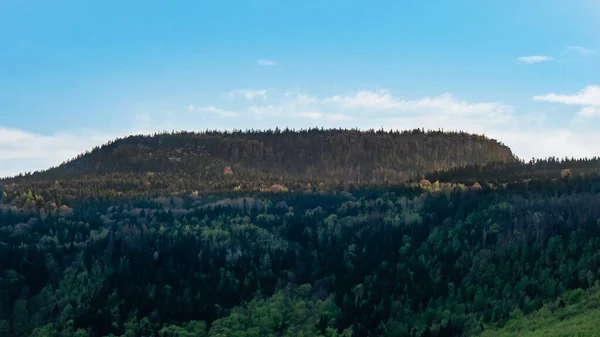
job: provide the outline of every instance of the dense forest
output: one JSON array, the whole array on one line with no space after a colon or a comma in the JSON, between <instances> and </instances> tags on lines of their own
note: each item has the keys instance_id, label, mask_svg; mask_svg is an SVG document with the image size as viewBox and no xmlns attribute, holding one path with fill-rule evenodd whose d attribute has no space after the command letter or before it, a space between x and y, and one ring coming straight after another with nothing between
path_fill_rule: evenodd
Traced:
<instances>
[{"instance_id":1,"label":"dense forest","mask_svg":"<svg viewBox=\"0 0 600 337\"><path fill-rule=\"evenodd\" d=\"M279 176L308 179L380 180L384 179L403 180L437 169L448 169L473 164L514 161L515 157L507 146L485 137L464 133L415 130L399 132L324 129L292 130L277 130L265 131L209 131L201 133L184 132L156 134L152 136L138 135L116 140L82 155L58 167L34 174L32 180L47 179L62 179L82 176L147 172L175 174L185 174L201 179L215 179L222 175L224 165L230 167L236 175L248 178Z\"/></svg>"},{"instance_id":2,"label":"dense forest","mask_svg":"<svg viewBox=\"0 0 600 337\"><path fill-rule=\"evenodd\" d=\"M485 137L456 133L414 131L396 132L316 129L303 131L172 133L119 139L55 168L0 181L0 336L166 336L500 336L529 331L530 321L552 322L559 326L576 314L586 315L589 325L597 313L600 272L600 159L547 159L522 162L507 147Z\"/></svg>"},{"instance_id":3,"label":"dense forest","mask_svg":"<svg viewBox=\"0 0 600 337\"><path fill-rule=\"evenodd\" d=\"M596 284L587 290L577 289L567 291L555 301L548 303L532 314L524 315L522 311L513 312L507 323L501 329L488 329L482 333L480 337L509 337L513 336L532 337L553 337L566 336L593 337L599 335L598 326L600 319L600 284Z\"/></svg>"}]
</instances>

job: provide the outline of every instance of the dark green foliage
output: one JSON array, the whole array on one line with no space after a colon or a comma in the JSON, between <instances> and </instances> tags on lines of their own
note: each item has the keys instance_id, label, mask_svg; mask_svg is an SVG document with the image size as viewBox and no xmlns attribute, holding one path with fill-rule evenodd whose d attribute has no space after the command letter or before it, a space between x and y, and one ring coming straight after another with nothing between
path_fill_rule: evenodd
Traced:
<instances>
[{"instance_id":1,"label":"dark green foliage","mask_svg":"<svg viewBox=\"0 0 600 337\"><path fill-rule=\"evenodd\" d=\"M600 158L582 159L567 159L548 158L546 159L537 159L526 162L515 161L509 162L502 162L483 164L468 165L464 167L458 167L448 170L427 174L427 179L434 181L438 180L443 181L456 181L464 183L482 182L489 183L498 183L518 181L525 179L573 179L580 175L593 174L598 174L600 171Z\"/></svg>"},{"instance_id":2,"label":"dark green foliage","mask_svg":"<svg viewBox=\"0 0 600 337\"><path fill-rule=\"evenodd\" d=\"M592 337L599 335L598 327L598 323L600 319L600 286L597 284L586 291L579 289L568 291L560 298L556 302L551 302L532 314L525 316L519 311L512 313L510 319L506 325L500 329L491 328L484 331L480 337L507 337L512 336L535 337L550 337L569 336ZM577 292L578 301L564 304L564 300L572 295Z\"/></svg>"},{"instance_id":3,"label":"dark green foliage","mask_svg":"<svg viewBox=\"0 0 600 337\"><path fill-rule=\"evenodd\" d=\"M0 259L2 296L0 321L9 321L12 336L24 336L36 326L65 335L85 332L95 336L113 334L143 336L147 332L186 335L186 322L205 321L209 335L242 325L247 329L257 327L294 334L299 329L325 335L351 328L355 335L458 335L478 328L480 323L504 322L516 307L530 313L568 289L589 287L599 278L600 212L599 178L589 178L546 185L537 189L529 187L526 195L507 189L468 191L457 185L442 184L430 192L414 189L363 189L350 192L320 195L299 193L245 195L241 197L207 196L146 199L84 204L70 214L51 213L42 216L30 210L4 208L0 222ZM281 305L273 311L285 316L283 323L265 321L256 312ZM286 287L307 284L289 294L285 295ZM569 303L577 300L576 292L565 298Z\"/></svg>"}]
</instances>

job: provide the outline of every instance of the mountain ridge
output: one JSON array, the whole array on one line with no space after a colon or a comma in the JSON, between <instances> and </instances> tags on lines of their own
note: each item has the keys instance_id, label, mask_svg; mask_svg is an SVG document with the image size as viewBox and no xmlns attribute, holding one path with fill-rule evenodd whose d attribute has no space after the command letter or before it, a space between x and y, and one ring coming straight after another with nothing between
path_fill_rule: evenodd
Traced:
<instances>
[{"instance_id":1,"label":"mountain ridge","mask_svg":"<svg viewBox=\"0 0 600 337\"><path fill-rule=\"evenodd\" d=\"M229 173L240 175L293 175L297 177L349 180L384 180L405 181L427 172L451 169L468 165L498 162L510 162L518 160L507 145L484 136L460 132L426 131L420 129L397 131L341 129L314 129L301 130L280 129L259 131L255 130L157 133L152 135L134 135L116 139L61 164L43 171L2 179L6 182L28 180L54 180L76 178L81 176L144 172L165 173L184 173L205 179L214 179Z\"/></svg>"}]
</instances>

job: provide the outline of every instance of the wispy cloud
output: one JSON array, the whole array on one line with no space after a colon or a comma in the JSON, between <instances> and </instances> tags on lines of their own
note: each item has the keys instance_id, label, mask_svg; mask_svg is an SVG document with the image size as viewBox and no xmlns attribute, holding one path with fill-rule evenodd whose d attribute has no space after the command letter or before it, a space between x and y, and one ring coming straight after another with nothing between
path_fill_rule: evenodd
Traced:
<instances>
[{"instance_id":1,"label":"wispy cloud","mask_svg":"<svg viewBox=\"0 0 600 337\"><path fill-rule=\"evenodd\" d=\"M207 107L196 108L199 111L207 112L217 114L224 117L234 117L238 116L238 113L222 109L217 108L213 106L209 106Z\"/></svg>"},{"instance_id":2,"label":"wispy cloud","mask_svg":"<svg viewBox=\"0 0 600 337\"><path fill-rule=\"evenodd\" d=\"M553 57L547 56L541 56L537 55L535 56L527 56L519 57L518 59L523 62L528 64L532 64L537 63L550 61L554 60Z\"/></svg>"},{"instance_id":3,"label":"wispy cloud","mask_svg":"<svg viewBox=\"0 0 600 337\"><path fill-rule=\"evenodd\" d=\"M562 158L566 157L585 158L589 158L600 155L596 144L600 144L600 134L587 130L575 130L565 127L553 128L547 127L534 130L521 129L515 130L493 130L486 133L487 136L497 139L510 146L511 150L522 159L556 157Z\"/></svg>"},{"instance_id":4,"label":"wispy cloud","mask_svg":"<svg viewBox=\"0 0 600 337\"><path fill-rule=\"evenodd\" d=\"M568 46L563 53L563 54L570 53L577 53L581 55L588 55L596 53L594 52L596 51L580 46Z\"/></svg>"},{"instance_id":5,"label":"wispy cloud","mask_svg":"<svg viewBox=\"0 0 600 337\"><path fill-rule=\"evenodd\" d=\"M555 93L551 93L546 95L535 96L532 98L536 101L565 104L570 105L578 105L584 107L577 114L577 119L583 119L587 118L600 117L600 86L591 85L585 88L578 93L573 95L560 95Z\"/></svg>"},{"instance_id":6,"label":"wispy cloud","mask_svg":"<svg viewBox=\"0 0 600 337\"><path fill-rule=\"evenodd\" d=\"M316 120L344 121L351 120L361 120L367 118L378 119L403 118L408 115L417 116L430 125L433 121L448 125L456 123L456 128L460 128L460 122L464 125L495 125L506 124L514 120L514 107L500 102L471 102L459 99L448 93L438 96L410 100L397 98L387 90L381 90L373 91L363 90L351 94L330 96L325 98L298 93L293 94L288 92L279 100L273 99L271 104L254 104L246 108L237 109L239 115L245 115L261 120L266 117L276 117L280 120L293 117L301 117Z\"/></svg>"},{"instance_id":7,"label":"wispy cloud","mask_svg":"<svg viewBox=\"0 0 600 337\"><path fill-rule=\"evenodd\" d=\"M300 112L296 114L296 115L300 117L304 117L312 119L323 120L332 120L336 121L349 120L353 118L349 116L344 114L331 114L316 112Z\"/></svg>"},{"instance_id":8,"label":"wispy cloud","mask_svg":"<svg viewBox=\"0 0 600 337\"><path fill-rule=\"evenodd\" d=\"M267 97L267 91L263 89L259 90L247 89L236 89L238 90L233 90L225 93L225 97L226 96L230 98L239 97L243 97L249 100L252 100L256 98L263 98L263 99Z\"/></svg>"},{"instance_id":9,"label":"wispy cloud","mask_svg":"<svg viewBox=\"0 0 600 337\"><path fill-rule=\"evenodd\" d=\"M320 98L313 96L311 96L303 94L298 94L294 95L287 92L285 94L286 99L287 99L294 103L299 104L313 104L318 102Z\"/></svg>"},{"instance_id":10,"label":"wispy cloud","mask_svg":"<svg viewBox=\"0 0 600 337\"><path fill-rule=\"evenodd\" d=\"M436 113L446 115L485 115L490 118L496 118L500 117L509 118L513 112L513 107L499 102L480 102L474 103L458 99L448 93L439 96L429 97L413 100L400 99L395 97L387 90L371 91L364 90L352 95L340 96L338 95L327 98L322 101L325 103L335 103L340 105L344 109L355 109L386 110L399 113L414 112L425 114Z\"/></svg>"},{"instance_id":11,"label":"wispy cloud","mask_svg":"<svg viewBox=\"0 0 600 337\"><path fill-rule=\"evenodd\" d=\"M261 59L257 60L257 62L258 65L266 67L267 66L274 66L278 64L276 61L267 59Z\"/></svg>"},{"instance_id":12,"label":"wispy cloud","mask_svg":"<svg viewBox=\"0 0 600 337\"><path fill-rule=\"evenodd\" d=\"M600 106L600 86L590 85L582 90L578 93L573 95L560 95L555 93L551 93L546 95L533 96L534 101L542 101L556 103L560 103L574 105Z\"/></svg>"},{"instance_id":13,"label":"wispy cloud","mask_svg":"<svg viewBox=\"0 0 600 337\"><path fill-rule=\"evenodd\" d=\"M213 106L201 107L196 107L193 105L188 105L187 110L191 112L193 111L197 111L213 113L224 117L234 117L238 115L237 113L230 111L222 109L217 108ZM145 119L146 121L150 118L146 117ZM150 123L146 123L143 125L147 125Z\"/></svg>"},{"instance_id":14,"label":"wispy cloud","mask_svg":"<svg viewBox=\"0 0 600 337\"><path fill-rule=\"evenodd\" d=\"M600 108L596 107L584 107L583 109L579 111L577 115L581 118L587 118L596 117L600 116Z\"/></svg>"},{"instance_id":15,"label":"wispy cloud","mask_svg":"<svg viewBox=\"0 0 600 337\"><path fill-rule=\"evenodd\" d=\"M134 132L100 132L92 130L72 130L68 132L60 132L48 135L44 135L11 128L0 127L0 177L5 177L22 173L46 169L57 165L82 153L117 137L132 133Z\"/></svg>"},{"instance_id":16,"label":"wispy cloud","mask_svg":"<svg viewBox=\"0 0 600 337\"><path fill-rule=\"evenodd\" d=\"M283 115L285 109L285 105L264 105L260 106L255 105L248 107L248 111L249 111L251 115L258 117L267 116L279 116Z\"/></svg>"},{"instance_id":17,"label":"wispy cloud","mask_svg":"<svg viewBox=\"0 0 600 337\"><path fill-rule=\"evenodd\" d=\"M360 108L381 109L385 110L399 107L399 102L395 101L391 94L387 90L371 91L363 90L353 95L347 95L343 96L337 95L324 99L324 103L333 103L340 104L343 108L352 109Z\"/></svg>"}]
</instances>

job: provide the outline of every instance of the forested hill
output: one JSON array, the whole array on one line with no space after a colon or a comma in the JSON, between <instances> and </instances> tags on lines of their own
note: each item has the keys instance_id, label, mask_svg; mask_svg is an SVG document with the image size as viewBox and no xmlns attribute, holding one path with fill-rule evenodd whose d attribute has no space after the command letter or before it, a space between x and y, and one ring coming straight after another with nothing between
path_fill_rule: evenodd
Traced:
<instances>
[{"instance_id":1,"label":"forested hill","mask_svg":"<svg viewBox=\"0 0 600 337\"><path fill-rule=\"evenodd\" d=\"M425 132L421 130L398 132L312 129L296 131L275 129L267 131L211 132L196 133L186 132L156 134L151 136L138 135L116 140L82 155L58 167L16 180L51 180L120 173L159 173L184 174L207 179L214 179L230 172L239 177L250 176L290 176L309 179L368 180L386 180L403 181L433 170L445 170L472 164L514 161L515 157L507 146L483 136L454 132Z\"/></svg>"},{"instance_id":2,"label":"forested hill","mask_svg":"<svg viewBox=\"0 0 600 337\"><path fill-rule=\"evenodd\" d=\"M0 187L0 337L226 337L291 336L320 337L431 337L521 334L524 327L533 332L537 321L561 329L561 317L574 314L587 322L568 331L580 332L593 327L598 311L582 312L597 305L596 294L600 287L600 159L518 161L506 146L482 137L459 133L413 131L398 133L316 130L302 131L176 133L122 138L48 171L5 180Z\"/></svg>"}]
</instances>

